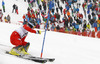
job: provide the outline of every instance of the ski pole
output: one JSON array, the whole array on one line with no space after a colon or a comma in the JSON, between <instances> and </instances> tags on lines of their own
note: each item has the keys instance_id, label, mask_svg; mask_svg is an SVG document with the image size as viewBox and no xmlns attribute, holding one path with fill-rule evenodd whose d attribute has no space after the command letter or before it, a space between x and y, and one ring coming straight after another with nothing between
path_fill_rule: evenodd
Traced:
<instances>
[{"instance_id":1,"label":"ski pole","mask_svg":"<svg viewBox=\"0 0 100 64\"><path fill-rule=\"evenodd\" d=\"M44 46L45 39L47 27L48 21L50 16L49 13L51 11L48 11L48 18L47 19L45 31L43 41L41 53L41 58L42 58Z\"/></svg>"}]
</instances>

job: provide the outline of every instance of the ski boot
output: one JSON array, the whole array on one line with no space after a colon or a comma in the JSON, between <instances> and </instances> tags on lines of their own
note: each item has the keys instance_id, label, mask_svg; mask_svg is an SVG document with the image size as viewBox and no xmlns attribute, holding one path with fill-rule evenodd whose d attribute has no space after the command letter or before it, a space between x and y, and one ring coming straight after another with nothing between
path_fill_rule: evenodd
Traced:
<instances>
[{"instance_id":1,"label":"ski boot","mask_svg":"<svg viewBox=\"0 0 100 64\"><path fill-rule=\"evenodd\" d=\"M22 45L19 45L19 46L12 48L10 52L8 52L12 55L19 56L21 55L20 52L22 48Z\"/></svg>"},{"instance_id":2,"label":"ski boot","mask_svg":"<svg viewBox=\"0 0 100 64\"><path fill-rule=\"evenodd\" d=\"M20 53L24 54L25 55L29 55L29 53L27 53L28 49L30 45L30 43L28 43L24 46L23 47Z\"/></svg>"}]
</instances>

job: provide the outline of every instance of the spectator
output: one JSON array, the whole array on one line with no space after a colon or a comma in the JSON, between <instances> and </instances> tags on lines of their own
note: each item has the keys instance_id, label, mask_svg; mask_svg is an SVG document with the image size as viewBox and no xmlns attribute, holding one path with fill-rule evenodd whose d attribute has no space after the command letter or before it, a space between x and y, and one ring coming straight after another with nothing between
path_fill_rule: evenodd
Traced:
<instances>
[{"instance_id":1,"label":"spectator","mask_svg":"<svg viewBox=\"0 0 100 64\"><path fill-rule=\"evenodd\" d=\"M34 27L40 29L40 25L37 23L36 22L36 27Z\"/></svg>"},{"instance_id":2,"label":"spectator","mask_svg":"<svg viewBox=\"0 0 100 64\"><path fill-rule=\"evenodd\" d=\"M89 13L88 18L89 22L91 19L91 15Z\"/></svg>"},{"instance_id":3,"label":"spectator","mask_svg":"<svg viewBox=\"0 0 100 64\"><path fill-rule=\"evenodd\" d=\"M5 12L5 4L4 0L2 0L2 4L3 12Z\"/></svg>"},{"instance_id":4,"label":"spectator","mask_svg":"<svg viewBox=\"0 0 100 64\"><path fill-rule=\"evenodd\" d=\"M8 23L11 23L10 19L11 19L10 15L8 13L7 18Z\"/></svg>"},{"instance_id":5,"label":"spectator","mask_svg":"<svg viewBox=\"0 0 100 64\"><path fill-rule=\"evenodd\" d=\"M90 24L88 22L87 27L87 29L90 29Z\"/></svg>"},{"instance_id":6,"label":"spectator","mask_svg":"<svg viewBox=\"0 0 100 64\"><path fill-rule=\"evenodd\" d=\"M39 8L41 12L42 8L41 4L40 3Z\"/></svg>"},{"instance_id":7,"label":"spectator","mask_svg":"<svg viewBox=\"0 0 100 64\"><path fill-rule=\"evenodd\" d=\"M58 32L60 30L60 26L58 24L56 28L57 30Z\"/></svg>"},{"instance_id":8,"label":"spectator","mask_svg":"<svg viewBox=\"0 0 100 64\"><path fill-rule=\"evenodd\" d=\"M54 31L55 27L55 25L56 24L52 23L51 30Z\"/></svg>"},{"instance_id":9,"label":"spectator","mask_svg":"<svg viewBox=\"0 0 100 64\"><path fill-rule=\"evenodd\" d=\"M97 32L97 23L96 20L93 24L94 29L95 27L95 32Z\"/></svg>"},{"instance_id":10,"label":"spectator","mask_svg":"<svg viewBox=\"0 0 100 64\"><path fill-rule=\"evenodd\" d=\"M59 0L57 2L59 8L60 3L59 5Z\"/></svg>"},{"instance_id":11,"label":"spectator","mask_svg":"<svg viewBox=\"0 0 100 64\"><path fill-rule=\"evenodd\" d=\"M61 20L60 19L60 14L58 12L56 15L57 21Z\"/></svg>"},{"instance_id":12,"label":"spectator","mask_svg":"<svg viewBox=\"0 0 100 64\"><path fill-rule=\"evenodd\" d=\"M14 12L14 9L16 14L16 5L14 3L12 13Z\"/></svg>"},{"instance_id":13,"label":"spectator","mask_svg":"<svg viewBox=\"0 0 100 64\"><path fill-rule=\"evenodd\" d=\"M66 15L66 7L63 11L64 15L65 18Z\"/></svg>"},{"instance_id":14,"label":"spectator","mask_svg":"<svg viewBox=\"0 0 100 64\"><path fill-rule=\"evenodd\" d=\"M87 26L86 23L83 25L83 32L86 31Z\"/></svg>"},{"instance_id":15,"label":"spectator","mask_svg":"<svg viewBox=\"0 0 100 64\"><path fill-rule=\"evenodd\" d=\"M63 7L61 6L59 8L62 15L62 13Z\"/></svg>"},{"instance_id":16,"label":"spectator","mask_svg":"<svg viewBox=\"0 0 100 64\"><path fill-rule=\"evenodd\" d=\"M77 23L76 22L75 28L78 33L79 28L79 24Z\"/></svg>"},{"instance_id":17,"label":"spectator","mask_svg":"<svg viewBox=\"0 0 100 64\"><path fill-rule=\"evenodd\" d=\"M2 23L3 19L2 21L3 14L1 8L0 11L0 20Z\"/></svg>"},{"instance_id":18,"label":"spectator","mask_svg":"<svg viewBox=\"0 0 100 64\"><path fill-rule=\"evenodd\" d=\"M98 31L100 31L100 19L97 20L98 24Z\"/></svg>"},{"instance_id":19,"label":"spectator","mask_svg":"<svg viewBox=\"0 0 100 64\"><path fill-rule=\"evenodd\" d=\"M5 15L4 19L6 23L8 23L7 18Z\"/></svg>"},{"instance_id":20,"label":"spectator","mask_svg":"<svg viewBox=\"0 0 100 64\"><path fill-rule=\"evenodd\" d=\"M52 8L52 11L51 11L54 16L54 8Z\"/></svg>"},{"instance_id":21,"label":"spectator","mask_svg":"<svg viewBox=\"0 0 100 64\"><path fill-rule=\"evenodd\" d=\"M67 12L67 16L69 17L70 16L70 12L68 10Z\"/></svg>"},{"instance_id":22,"label":"spectator","mask_svg":"<svg viewBox=\"0 0 100 64\"><path fill-rule=\"evenodd\" d=\"M43 7L46 14L46 3L47 2L43 1ZM50 8L50 7L49 6L49 8Z\"/></svg>"},{"instance_id":23,"label":"spectator","mask_svg":"<svg viewBox=\"0 0 100 64\"><path fill-rule=\"evenodd\" d=\"M58 14L58 7L56 7L56 11Z\"/></svg>"}]
</instances>

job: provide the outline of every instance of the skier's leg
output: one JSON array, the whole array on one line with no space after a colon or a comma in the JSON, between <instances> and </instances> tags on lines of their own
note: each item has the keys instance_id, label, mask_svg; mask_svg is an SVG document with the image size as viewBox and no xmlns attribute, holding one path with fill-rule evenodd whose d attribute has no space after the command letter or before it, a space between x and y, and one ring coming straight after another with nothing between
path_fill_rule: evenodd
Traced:
<instances>
[{"instance_id":1,"label":"skier's leg","mask_svg":"<svg viewBox=\"0 0 100 64\"><path fill-rule=\"evenodd\" d=\"M29 55L29 53L27 53L28 49L30 45L30 43L26 42L22 42L25 44L22 49L22 52L25 56L26 54Z\"/></svg>"},{"instance_id":2,"label":"skier's leg","mask_svg":"<svg viewBox=\"0 0 100 64\"><path fill-rule=\"evenodd\" d=\"M25 46L22 47L25 49L26 53L27 52L30 45L29 41Z\"/></svg>"},{"instance_id":3,"label":"skier's leg","mask_svg":"<svg viewBox=\"0 0 100 64\"><path fill-rule=\"evenodd\" d=\"M9 53L13 55L20 55L19 51L20 52L22 48L22 42L20 38L20 36L15 30L11 35L10 40L13 45L15 45L15 47L13 47Z\"/></svg>"}]
</instances>

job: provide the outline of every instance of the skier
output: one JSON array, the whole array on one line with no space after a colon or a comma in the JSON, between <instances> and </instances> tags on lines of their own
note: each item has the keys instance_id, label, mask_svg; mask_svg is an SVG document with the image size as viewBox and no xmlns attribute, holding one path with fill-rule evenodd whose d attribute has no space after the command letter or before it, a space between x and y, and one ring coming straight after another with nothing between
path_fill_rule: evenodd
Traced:
<instances>
[{"instance_id":1,"label":"skier","mask_svg":"<svg viewBox=\"0 0 100 64\"><path fill-rule=\"evenodd\" d=\"M12 33L10 37L10 42L14 45L16 46L14 47L13 47L9 53L13 55L19 55L17 56L22 55L29 55L29 53L27 53L30 43L29 42L25 42L25 39L28 33L29 32L39 34L41 34L41 31L39 30L35 31L37 30L34 30L34 21L29 21L28 23L24 25L12 32Z\"/></svg>"}]
</instances>

